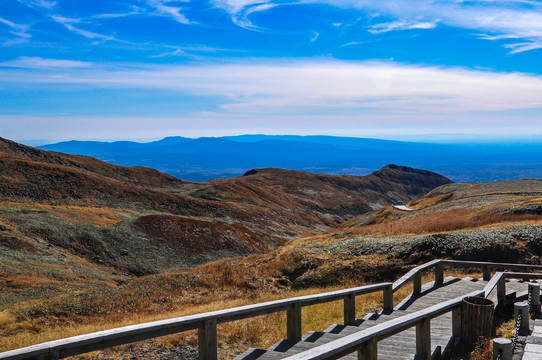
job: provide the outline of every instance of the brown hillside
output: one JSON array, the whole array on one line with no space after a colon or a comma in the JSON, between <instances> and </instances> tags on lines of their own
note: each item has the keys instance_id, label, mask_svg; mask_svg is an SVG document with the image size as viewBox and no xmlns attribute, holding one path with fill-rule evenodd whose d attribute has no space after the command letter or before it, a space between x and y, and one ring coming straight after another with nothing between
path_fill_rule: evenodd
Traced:
<instances>
[{"instance_id":1,"label":"brown hillside","mask_svg":"<svg viewBox=\"0 0 542 360\"><path fill-rule=\"evenodd\" d=\"M391 165L365 177L321 175L289 170L273 169L259 169L250 171L243 177L199 183L186 182L147 168L127 168L106 163L92 158L44 151L0 138L0 165L3 170L0 176L0 224L6 224L17 236L28 237L30 243L36 238L94 262L138 274L182 268L225 257L268 251L295 237L310 235L382 206L411 199L449 181L440 175L425 171Z\"/></svg>"}]
</instances>

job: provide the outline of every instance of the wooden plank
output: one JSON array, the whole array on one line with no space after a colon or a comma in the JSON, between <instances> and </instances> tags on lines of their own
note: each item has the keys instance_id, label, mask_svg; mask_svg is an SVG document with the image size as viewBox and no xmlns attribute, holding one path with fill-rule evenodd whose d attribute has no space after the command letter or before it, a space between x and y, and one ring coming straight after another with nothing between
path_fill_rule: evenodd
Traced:
<instances>
[{"instance_id":1,"label":"wooden plank","mask_svg":"<svg viewBox=\"0 0 542 360\"><path fill-rule=\"evenodd\" d=\"M356 308L356 303L355 296L352 294L344 298L344 324L347 325L355 325L356 320L356 316L355 312Z\"/></svg>"},{"instance_id":2,"label":"wooden plank","mask_svg":"<svg viewBox=\"0 0 542 360\"><path fill-rule=\"evenodd\" d=\"M217 360L217 324L216 319L209 319L204 322L201 327L198 331L198 338L199 360Z\"/></svg>"},{"instance_id":3,"label":"wooden plank","mask_svg":"<svg viewBox=\"0 0 542 360\"><path fill-rule=\"evenodd\" d=\"M422 281L421 272L418 272L414 275L413 280L413 292L416 293L420 293L422 289Z\"/></svg>"},{"instance_id":4,"label":"wooden plank","mask_svg":"<svg viewBox=\"0 0 542 360\"><path fill-rule=\"evenodd\" d=\"M440 262L435 266L435 282L438 283L443 283L444 279L444 271L443 264L444 263Z\"/></svg>"},{"instance_id":5,"label":"wooden plank","mask_svg":"<svg viewBox=\"0 0 542 360\"><path fill-rule=\"evenodd\" d=\"M430 320L429 318L425 318L416 325L416 355L420 356L422 360L431 360L431 341Z\"/></svg>"},{"instance_id":6,"label":"wooden plank","mask_svg":"<svg viewBox=\"0 0 542 360\"><path fill-rule=\"evenodd\" d=\"M309 360L334 359L358 350L363 343L373 338L382 339L386 338L413 326L422 320L426 318L428 319L439 316L446 312L450 311L460 305L463 298L462 296L411 314L406 315L374 326L368 329L360 331L354 334L348 335L342 338L323 345L318 346L305 352L285 358L289 360ZM475 291L465 295L468 296L479 296L483 294L483 291Z\"/></svg>"},{"instance_id":7,"label":"wooden plank","mask_svg":"<svg viewBox=\"0 0 542 360\"><path fill-rule=\"evenodd\" d=\"M301 307L300 303L294 303L288 308L287 313L287 340L294 341L300 341L302 337L302 330L301 311Z\"/></svg>"},{"instance_id":8,"label":"wooden plank","mask_svg":"<svg viewBox=\"0 0 542 360\"><path fill-rule=\"evenodd\" d=\"M378 352L377 351L378 347L377 342L375 338L374 338L370 340L362 344L362 345L358 351L358 360L377 360L377 356Z\"/></svg>"},{"instance_id":9,"label":"wooden plank","mask_svg":"<svg viewBox=\"0 0 542 360\"><path fill-rule=\"evenodd\" d=\"M383 289L383 309L386 310L393 310L393 290L391 285Z\"/></svg>"},{"instance_id":10,"label":"wooden plank","mask_svg":"<svg viewBox=\"0 0 542 360\"><path fill-rule=\"evenodd\" d=\"M495 274L487 284L484 288L485 295L486 299L489 295L497 285L500 280L503 276L503 273L501 272L496 272Z\"/></svg>"},{"instance_id":11,"label":"wooden plank","mask_svg":"<svg viewBox=\"0 0 542 360\"><path fill-rule=\"evenodd\" d=\"M440 262L443 261L437 259L421 265L416 267L409 271L409 272L393 283L393 292L395 292L401 288L409 282L416 274L420 272L431 268L435 266Z\"/></svg>"},{"instance_id":12,"label":"wooden plank","mask_svg":"<svg viewBox=\"0 0 542 360\"><path fill-rule=\"evenodd\" d=\"M0 359L8 359L13 360L35 358L43 355L45 356L59 352L61 358L144 340L194 329L200 328L202 323L208 320L215 319L218 324L287 310L292 304L296 303L305 306L341 299L348 294L354 294L358 295L383 290L393 284L390 283L381 283L348 289L256 304L199 314L129 326L82 335L48 342L6 352L0 353Z\"/></svg>"},{"instance_id":13,"label":"wooden plank","mask_svg":"<svg viewBox=\"0 0 542 360\"><path fill-rule=\"evenodd\" d=\"M461 317L462 315L460 306L452 311L452 335L459 338L461 337L461 327L462 326Z\"/></svg>"},{"instance_id":14,"label":"wooden plank","mask_svg":"<svg viewBox=\"0 0 542 360\"><path fill-rule=\"evenodd\" d=\"M490 267L492 269L507 269L521 271L521 270L542 271L542 266L540 265L517 264L509 263L483 262L471 261L449 260L441 260L443 264L448 266L463 267L475 267L482 268L486 266Z\"/></svg>"}]
</instances>

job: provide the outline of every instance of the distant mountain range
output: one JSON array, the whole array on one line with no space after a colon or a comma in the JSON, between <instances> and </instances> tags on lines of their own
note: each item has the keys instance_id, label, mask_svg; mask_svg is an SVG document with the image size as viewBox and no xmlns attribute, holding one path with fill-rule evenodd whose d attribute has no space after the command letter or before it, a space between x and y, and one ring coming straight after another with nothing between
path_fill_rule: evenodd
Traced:
<instances>
[{"instance_id":1,"label":"distant mountain range","mask_svg":"<svg viewBox=\"0 0 542 360\"><path fill-rule=\"evenodd\" d=\"M374 139L326 136L266 135L242 135L213 138L206 137L194 139L179 137L167 137L158 141L143 143L124 141L115 142L71 141L41 146L40 149L89 156L114 164L126 166L144 166L151 167L184 180L195 181L205 181L211 179L238 176L251 169L268 167L300 170L312 173L366 175L390 163L425 169L440 173L456 182L475 182L542 177L542 142L441 144L394 141Z\"/></svg>"}]
</instances>

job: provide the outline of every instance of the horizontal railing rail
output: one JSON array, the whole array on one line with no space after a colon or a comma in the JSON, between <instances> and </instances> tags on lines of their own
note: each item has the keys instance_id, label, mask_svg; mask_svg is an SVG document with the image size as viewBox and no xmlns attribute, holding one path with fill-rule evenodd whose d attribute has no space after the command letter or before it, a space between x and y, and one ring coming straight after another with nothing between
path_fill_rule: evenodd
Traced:
<instances>
[{"instance_id":1,"label":"horizontal railing rail","mask_svg":"<svg viewBox=\"0 0 542 360\"><path fill-rule=\"evenodd\" d=\"M377 346L377 342L410 328L416 326L416 343L417 355L420 355L422 359L430 359L431 355L430 330L430 320L451 311L460 311L461 303L465 296L480 296L484 294L483 290L473 292L432 306L422 310L375 325L369 328L319 346L301 353L286 358L283 360L317 360L336 359L356 351L360 352L358 359L376 359ZM461 317L457 316L452 316L453 326L453 335L460 336L460 325Z\"/></svg>"},{"instance_id":2,"label":"horizontal railing rail","mask_svg":"<svg viewBox=\"0 0 542 360\"><path fill-rule=\"evenodd\" d=\"M542 266L540 265L517 264L509 263L484 262L474 261L450 260L437 259L432 261L425 263L410 270L409 272L393 283L392 289L394 293L411 281L413 281L414 293L421 292L422 272L434 268L436 282L443 282L444 278L444 266L451 267L471 267L483 269L483 279L488 282L492 277L491 275L493 270L505 270L503 269L519 271L542 271Z\"/></svg>"},{"instance_id":3,"label":"horizontal railing rail","mask_svg":"<svg viewBox=\"0 0 542 360\"><path fill-rule=\"evenodd\" d=\"M430 320L452 310L452 336L461 337L461 303L464 298L470 296L482 296L487 298L492 291L497 287L497 298L498 304L504 304L506 300L505 279L542 279L542 273L497 272L490 280L481 291L474 291L451 300L446 301L408 315L387 321L356 333L286 358L283 360L321 360L336 359L358 350L358 359L377 359L377 345L379 341L412 327L416 326L416 355L425 360L431 359L430 325ZM452 263L453 266L462 263L458 266L490 265L495 267L516 268L528 268L537 269L540 267L527 265L509 266L514 264L483 263L477 262L473 264L462 262ZM416 273L447 262L438 260L415 268L407 274L410 281Z\"/></svg>"},{"instance_id":4,"label":"horizontal railing rail","mask_svg":"<svg viewBox=\"0 0 542 360\"><path fill-rule=\"evenodd\" d=\"M393 309L392 283L381 283L330 292L273 301L199 314L151 322L92 333L44 343L6 352L0 354L0 359L7 359L12 360L37 358L41 356L45 358L58 359L157 337L173 334L190 330L199 329L199 343L200 359L216 359L217 342L216 337L216 325L222 323L283 311L287 311L287 339L299 342L301 338L301 307L339 300L344 300L345 323L352 325L355 321L355 296L383 291L384 309Z\"/></svg>"},{"instance_id":5,"label":"horizontal railing rail","mask_svg":"<svg viewBox=\"0 0 542 360\"><path fill-rule=\"evenodd\" d=\"M287 340L301 341L301 307L339 300L344 300L344 325L355 325L355 297L364 294L383 291L383 308L387 310L393 309L393 294L410 281L414 282L414 293L421 292L422 272L435 268L435 282L444 282L444 267L476 267L484 269L484 280L489 281L483 293L486 297L497 287L498 304L505 303L505 279L509 277L532 278L542 279L542 274L524 273L508 273L498 272L491 279L491 271L497 269L507 269L519 271L542 271L542 266L535 265L447 260L437 259L413 268L409 272L393 283L383 283L336 291L280 300L199 314L122 327L48 342L0 353L0 359L18 360L23 359L57 359L135 342L152 338L198 329L199 360L214 360L217 356L217 324L244 319L277 312L286 311L287 317ZM448 301L427 309L431 309L427 316L421 316L430 320L436 313L453 305ZM429 322L402 317L409 324L416 323L426 335L429 328ZM372 351L372 346L376 347L376 340L372 340L367 343L368 348L362 351ZM386 328L386 335L396 331ZM370 338L379 340L379 334ZM394 329L403 328L398 325Z\"/></svg>"}]
</instances>

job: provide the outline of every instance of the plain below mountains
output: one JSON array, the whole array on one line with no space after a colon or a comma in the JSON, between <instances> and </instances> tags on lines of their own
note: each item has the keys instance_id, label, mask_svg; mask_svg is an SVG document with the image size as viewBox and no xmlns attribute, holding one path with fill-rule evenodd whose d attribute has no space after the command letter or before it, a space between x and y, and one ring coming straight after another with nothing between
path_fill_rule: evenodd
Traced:
<instances>
[{"instance_id":1,"label":"plain below mountains","mask_svg":"<svg viewBox=\"0 0 542 360\"><path fill-rule=\"evenodd\" d=\"M192 139L180 137L169 137L158 141L143 143L123 141L110 143L105 142L72 141L42 146L42 149L89 156L122 166L147 166L185 180L196 181L205 181L209 179L240 176L252 168L288 168L313 173L366 175L391 163L430 170L442 174L455 182L478 182L542 177L542 142L538 141L510 143L479 143L445 144L407 142L372 139L323 136L287 136L243 135L229 137Z\"/></svg>"}]
</instances>

